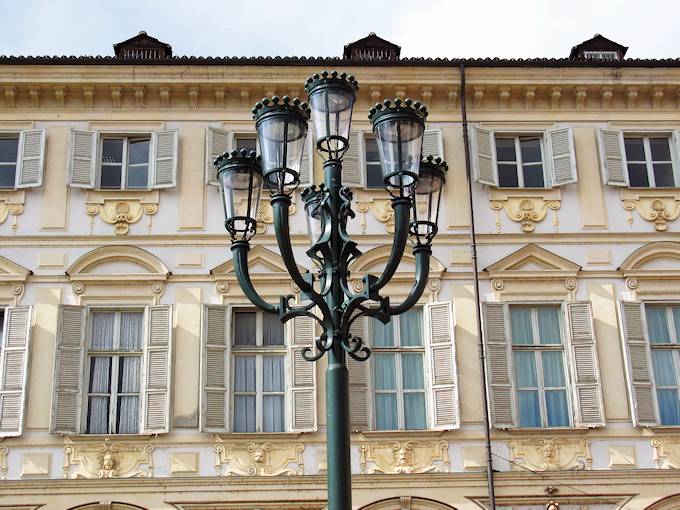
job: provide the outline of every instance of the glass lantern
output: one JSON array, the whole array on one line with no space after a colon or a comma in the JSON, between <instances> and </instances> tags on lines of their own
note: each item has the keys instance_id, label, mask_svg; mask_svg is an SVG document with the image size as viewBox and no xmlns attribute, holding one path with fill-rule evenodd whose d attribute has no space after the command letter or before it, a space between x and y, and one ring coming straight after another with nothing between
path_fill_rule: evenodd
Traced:
<instances>
[{"instance_id":1,"label":"glass lantern","mask_svg":"<svg viewBox=\"0 0 680 510\"><path fill-rule=\"evenodd\" d=\"M448 167L446 163L439 158L429 156L420 162L419 177L413 193L412 208L412 221L409 229L411 241L417 246L429 246L438 230L438 218L442 192L445 182L445 178Z\"/></svg>"}]
</instances>

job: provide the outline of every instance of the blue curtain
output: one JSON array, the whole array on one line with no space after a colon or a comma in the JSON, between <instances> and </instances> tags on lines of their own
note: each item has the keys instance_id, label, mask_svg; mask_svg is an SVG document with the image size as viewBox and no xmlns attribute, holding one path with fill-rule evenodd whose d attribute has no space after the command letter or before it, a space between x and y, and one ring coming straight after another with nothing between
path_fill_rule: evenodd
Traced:
<instances>
[{"instance_id":1,"label":"blue curtain","mask_svg":"<svg viewBox=\"0 0 680 510\"><path fill-rule=\"evenodd\" d=\"M377 430L394 430L398 429L398 423L396 391L395 354L374 353L374 387L376 391L375 398L375 404L376 426Z\"/></svg>"},{"instance_id":2,"label":"blue curtain","mask_svg":"<svg viewBox=\"0 0 680 510\"><path fill-rule=\"evenodd\" d=\"M667 321L666 308L665 306L646 306L645 309L650 343L671 343Z\"/></svg>"},{"instance_id":3,"label":"blue curtain","mask_svg":"<svg viewBox=\"0 0 680 510\"><path fill-rule=\"evenodd\" d=\"M537 315L539 331L539 340L541 344L562 344L561 340L559 311L559 307L537 307Z\"/></svg>"},{"instance_id":4,"label":"blue curtain","mask_svg":"<svg viewBox=\"0 0 680 510\"><path fill-rule=\"evenodd\" d=\"M379 347L391 347L395 345L392 320L387 324L382 323L376 319L372 318L371 321L372 337L372 345ZM368 345L371 345L370 341Z\"/></svg>"},{"instance_id":5,"label":"blue curtain","mask_svg":"<svg viewBox=\"0 0 680 510\"><path fill-rule=\"evenodd\" d=\"M563 355L563 351L543 351L541 356L543 375L543 382L545 390L545 399L547 422L547 427L565 427L570 425L570 418L567 397ZM548 390L547 388L561 388Z\"/></svg>"},{"instance_id":6,"label":"blue curtain","mask_svg":"<svg viewBox=\"0 0 680 510\"><path fill-rule=\"evenodd\" d=\"M254 393L256 390L256 358L253 356L234 356L234 432L256 432L256 399L255 395L239 395L238 392L250 392Z\"/></svg>"},{"instance_id":7,"label":"blue curtain","mask_svg":"<svg viewBox=\"0 0 680 510\"><path fill-rule=\"evenodd\" d=\"M531 309L528 307L510 307L510 315L512 342L513 344L522 345L526 345L534 343L533 342L531 316Z\"/></svg>"},{"instance_id":8,"label":"blue curtain","mask_svg":"<svg viewBox=\"0 0 680 510\"><path fill-rule=\"evenodd\" d=\"M422 311L418 309L414 310L411 310L399 316L400 326L400 341L402 346L422 346Z\"/></svg>"},{"instance_id":9,"label":"blue curtain","mask_svg":"<svg viewBox=\"0 0 680 510\"><path fill-rule=\"evenodd\" d=\"M402 373L402 385L404 390L424 390L423 360L421 353L404 353L401 355ZM403 394L404 402L404 424L406 429L426 429L425 400L424 391L417 392L408 392Z\"/></svg>"},{"instance_id":10,"label":"blue curtain","mask_svg":"<svg viewBox=\"0 0 680 510\"><path fill-rule=\"evenodd\" d=\"M263 432L279 432L284 431L284 395L268 395L264 394L262 403L263 425ZM284 356L263 356L263 392L284 392Z\"/></svg>"},{"instance_id":11,"label":"blue curtain","mask_svg":"<svg viewBox=\"0 0 680 510\"><path fill-rule=\"evenodd\" d=\"M531 351L515 351L513 354L515 377L515 381L517 390L518 412L519 423L520 427L541 427L541 416L538 390L534 388L538 388L538 381L535 360L535 352ZM531 388L531 390L522 388Z\"/></svg>"},{"instance_id":12,"label":"blue curtain","mask_svg":"<svg viewBox=\"0 0 680 510\"><path fill-rule=\"evenodd\" d=\"M680 401L677 388L677 375L674 368L673 357L676 353L669 349L652 349L652 358L655 381L657 388L657 396L661 425L680 425Z\"/></svg>"}]
</instances>

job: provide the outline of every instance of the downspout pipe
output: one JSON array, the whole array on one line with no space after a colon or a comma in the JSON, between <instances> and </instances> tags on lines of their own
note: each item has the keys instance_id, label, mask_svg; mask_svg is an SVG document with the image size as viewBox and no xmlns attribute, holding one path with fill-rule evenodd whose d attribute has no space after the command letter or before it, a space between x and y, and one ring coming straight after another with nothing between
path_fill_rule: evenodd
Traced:
<instances>
[{"instance_id":1,"label":"downspout pipe","mask_svg":"<svg viewBox=\"0 0 680 510\"><path fill-rule=\"evenodd\" d=\"M465 160L466 176L468 191L468 206L470 226L470 252L471 256L474 286L474 294L477 310L476 316L477 324L478 350L480 363L481 383L483 394L483 417L485 436L486 468L490 510L496 510L493 461L491 445L487 382L486 367L486 354L483 336L482 311L480 295L477 256L476 233L475 226L470 151L467 120L466 103L466 93L465 64L460 62L460 98Z\"/></svg>"}]
</instances>

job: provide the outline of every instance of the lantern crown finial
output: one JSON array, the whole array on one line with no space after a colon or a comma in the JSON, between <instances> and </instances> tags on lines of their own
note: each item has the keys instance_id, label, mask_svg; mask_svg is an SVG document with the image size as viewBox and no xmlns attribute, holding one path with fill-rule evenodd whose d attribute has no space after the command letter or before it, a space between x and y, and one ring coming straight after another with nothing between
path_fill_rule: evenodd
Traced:
<instances>
[{"instance_id":1,"label":"lantern crown finial","mask_svg":"<svg viewBox=\"0 0 680 510\"><path fill-rule=\"evenodd\" d=\"M339 73L337 70L327 71L325 70L320 73L316 73L312 76L308 77L304 86L307 93L311 94L313 90L322 85L331 86L336 85L346 87L355 92L359 90L359 84L353 75L348 75L344 72Z\"/></svg>"},{"instance_id":2,"label":"lantern crown finial","mask_svg":"<svg viewBox=\"0 0 680 510\"><path fill-rule=\"evenodd\" d=\"M252 110L254 120L257 120L268 113L276 111L288 111L298 115L306 121L310 120L311 110L307 102L302 102L298 97L292 98L285 96L281 97L277 96L266 97L256 103Z\"/></svg>"},{"instance_id":3,"label":"lantern crown finial","mask_svg":"<svg viewBox=\"0 0 680 510\"><path fill-rule=\"evenodd\" d=\"M409 98L403 100L399 98L392 99L394 100L387 99L380 103L376 103L374 107L371 108L368 115L369 120L374 124L382 117L389 114L399 113L415 115L424 123L425 120L428 115L427 107L418 101L414 101Z\"/></svg>"}]
</instances>

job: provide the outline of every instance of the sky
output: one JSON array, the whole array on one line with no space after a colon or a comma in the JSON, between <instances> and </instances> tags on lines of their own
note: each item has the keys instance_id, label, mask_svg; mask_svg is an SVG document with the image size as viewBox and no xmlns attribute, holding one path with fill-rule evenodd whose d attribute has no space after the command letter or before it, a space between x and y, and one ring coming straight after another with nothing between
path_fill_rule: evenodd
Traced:
<instances>
[{"instance_id":1,"label":"sky","mask_svg":"<svg viewBox=\"0 0 680 510\"><path fill-rule=\"evenodd\" d=\"M680 57L680 0L393 0L389 1L351 0L332 2L325 0L126 0L0 0L0 55L113 55L112 45L135 35L141 30L173 46L173 55L215 56L341 56L343 46L372 32L402 47L402 57L567 57L572 46L599 33L630 48L626 57L641 58Z\"/></svg>"}]
</instances>

